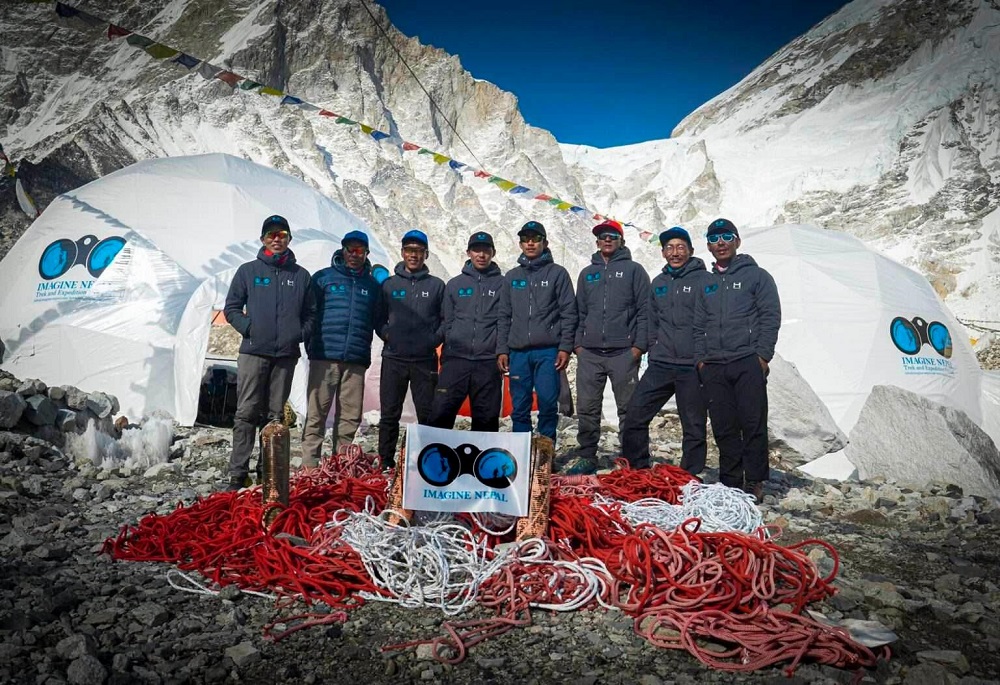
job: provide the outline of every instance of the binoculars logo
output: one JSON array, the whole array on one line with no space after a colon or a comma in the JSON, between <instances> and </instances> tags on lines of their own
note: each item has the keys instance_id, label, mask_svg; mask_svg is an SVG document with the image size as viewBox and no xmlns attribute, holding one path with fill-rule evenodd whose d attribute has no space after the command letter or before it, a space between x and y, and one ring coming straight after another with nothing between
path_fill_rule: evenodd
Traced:
<instances>
[{"instance_id":1,"label":"binoculars logo","mask_svg":"<svg viewBox=\"0 0 1000 685\"><path fill-rule=\"evenodd\" d=\"M588 282L596 282L600 280L601 276L600 272L594 272L596 273L587 274L584 279Z\"/></svg>"},{"instance_id":2,"label":"binoculars logo","mask_svg":"<svg viewBox=\"0 0 1000 685\"><path fill-rule=\"evenodd\" d=\"M440 487L448 486L462 474L471 474L487 487L500 489L509 487L516 478L518 473L517 462L511 453L501 448L488 448L481 451L477 446L466 443L455 448L441 443L431 443L421 450L417 459L418 473L429 484Z\"/></svg>"},{"instance_id":3,"label":"binoculars logo","mask_svg":"<svg viewBox=\"0 0 1000 685\"><path fill-rule=\"evenodd\" d=\"M943 357L951 358L953 351L951 335L946 326L938 321L934 321L928 324L925 320L918 316L910 320L899 316L892 320L889 331L891 340L898 349L906 355L917 355L924 344L928 344Z\"/></svg>"},{"instance_id":4,"label":"binoculars logo","mask_svg":"<svg viewBox=\"0 0 1000 685\"><path fill-rule=\"evenodd\" d=\"M66 238L55 240L44 249L39 260L38 269L40 276L46 280L53 280L60 277L76 265L85 265L91 276L97 279L111 263L125 245L126 240L119 236L112 236L99 240L93 235L86 235L76 241Z\"/></svg>"},{"instance_id":5,"label":"binoculars logo","mask_svg":"<svg viewBox=\"0 0 1000 685\"><path fill-rule=\"evenodd\" d=\"M459 288L458 293L458 297L463 298L472 297L474 293L474 289L470 287L471 288Z\"/></svg>"},{"instance_id":6,"label":"binoculars logo","mask_svg":"<svg viewBox=\"0 0 1000 685\"><path fill-rule=\"evenodd\" d=\"M393 290L391 293L391 297L394 299L405 299L407 291L404 289L397 290Z\"/></svg>"}]
</instances>

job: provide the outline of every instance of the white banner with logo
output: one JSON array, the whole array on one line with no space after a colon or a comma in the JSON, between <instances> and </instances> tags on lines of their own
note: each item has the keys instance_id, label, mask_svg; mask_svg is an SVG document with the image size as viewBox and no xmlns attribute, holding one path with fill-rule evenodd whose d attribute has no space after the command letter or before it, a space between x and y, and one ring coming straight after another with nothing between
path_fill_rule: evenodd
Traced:
<instances>
[{"instance_id":1,"label":"white banner with logo","mask_svg":"<svg viewBox=\"0 0 1000 685\"><path fill-rule=\"evenodd\" d=\"M406 427L406 467L403 477L403 505L406 509L449 512L488 512L522 517L527 515L531 471L530 448L530 433L499 433L450 430L409 423Z\"/></svg>"}]
</instances>

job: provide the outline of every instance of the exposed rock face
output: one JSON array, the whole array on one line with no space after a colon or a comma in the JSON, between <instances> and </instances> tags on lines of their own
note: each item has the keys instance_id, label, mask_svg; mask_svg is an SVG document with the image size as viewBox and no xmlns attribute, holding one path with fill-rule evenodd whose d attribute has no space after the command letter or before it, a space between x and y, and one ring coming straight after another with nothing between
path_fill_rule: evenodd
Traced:
<instances>
[{"instance_id":1,"label":"exposed rock face","mask_svg":"<svg viewBox=\"0 0 1000 685\"><path fill-rule=\"evenodd\" d=\"M990 437L962 412L933 402L914 393L891 386L875 386L864 406L858 421L851 433L845 455L857 468L862 480L878 476L923 487L934 481L956 483L967 493L1000 498L1000 454Z\"/></svg>"},{"instance_id":2,"label":"exposed rock face","mask_svg":"<svg viewBox=\"0 0 1000 685\"><path fill-rule=\"evenodd\" d=\"M701 107L678 126L672 139L607 150L559 145L549 133L525 124L514 96L465 72L457 58L398 33L378 6L374 14L437 103L435 107L360 4L349 0L223 3L216 0L93 2L87 10L273 87L544 192L625 219L652 232L680 222L698 229L721 213L742 225L805 221L849 231L926 274L961 317L1000 320L1000 146L994 132L1000 128L1000 7L995 0L856 0L779 51L740 83ZM42 207L54 196L135 161L160 156L222 151L243 156L301 177L369 222L386 246L415 225L431 235L431 269L442 275L455 275L464 261L464 236L482 228L498 234L498 262L507 267L516 255L516 229L529 216L547 223L557 259L574 271L587 261L590 219L504 194L495 186L436 164L428 155L407 154L346 127L153 59L120 41L108 42L97 31L62 26L47 4L5 3L0 9L5 35L4 61L0 62L0 120L6 127L5 148L20 164L20 175ZM6 185L0 189L0 257L27 225ZM635 258L651 268L660 262L656 250L628 233Z\"/></svg>"}]
</instances>

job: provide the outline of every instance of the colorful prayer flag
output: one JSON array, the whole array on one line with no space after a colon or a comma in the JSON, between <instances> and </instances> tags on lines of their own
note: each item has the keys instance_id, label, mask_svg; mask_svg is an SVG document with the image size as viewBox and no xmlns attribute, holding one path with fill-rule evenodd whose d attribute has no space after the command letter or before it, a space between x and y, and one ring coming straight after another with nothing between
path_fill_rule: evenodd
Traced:
<instances>
[{"instance_id":1,"label":"colorful prayer flag","mask_svg":"<svg viewBox=\"0 0 1000 685\"><path fill-rule=\"evenodd\" d=\"M509 191L512 194L520 194L530 192L530 189L521 185L517 185Z\"/></svg>"},{"instance_id":2,"label":"colorful prayer flag","mask_svg":"<svg viewBox=\"0 0 1000 685\"><path fill-rule=\"evenodd\" d=\"M124 37L129 35L132 33L130 30L117 26L113 24L109 24L107 32L108 40L112 40L115 38Z\"/></svg>"},{"instance_id":3,"label":"colorful prayer flag","mask_svg":"<svg viewBox=\"0 0 1000 685\"><path fill-rule=\"evenodd\" d=\"M404 151L409 151L418 150L421 148L417 145L409 142L404 141L402 147Z\"/></svg>"},{"instance_id":4,"label":"colorful prayer flag","mask_svg":"<svg viewBox=\"0 0 1000 685\"><path fill-rule=\"evenodd\" d=\"M231 87L236 87L237 84L243 77L230 71L225 70L221 70L216 74L216 78L226 83Z\"/></svg>"},{"instance_id":5,"label":"colorful prayer flag","mask_svg":"<svg viewBox=\"0 0 1000 685\"><path fill-rule=\"evenodd\" d=\"M460 171L462 168L468 166L465 164L452 159L449 161L449 165L453 170Z\"/></svg>"},{"instance_id":6,"label":"colorful prayer flag","mask_svg":"<svg viewBox=\"0 0 1000 685\"><path fill-rule=\"evenodd\" d=\"M389 134L379 130L373 130L370 134L372 138L378 141L392 137Z\"/></svg>"},{"instance_id":7,"label":"colorful prayer flag","mask_svg":"<svg viewBox=\"0 0 1000 685\"><path fill-rule=\"evenodd\" d=\"M491 174L482 170L476 170L474 173L475 177L480 178L490 178Z\"/></svg>"},{"instance_id":8,"label":"colorful prayer flag","mask_svg":"<svg viewBox=\"0 0 1000 685\"><path fill-rule=\"evenodd\" d=\"M191 56L184 53L180 53L173 61L180 64L188 69L191 69L196 66L200 61L196 58Z\"/></svg>"},{"instance_id":9,"label":"colorful prayer flag","mask_svg":"<svg viewBox=\"0 0 1000 685\"><path fill-rule=\"evenodd\" d=\"M321 116L327 117L338 118L340 115L325 109L320 109L319 114Z\"/></svg>"},{"instance_id":10,"label":"colorful prayer flag","mask_svg":"<svg viewBox=\"0 0 1000 685\"><path fill-rule=\"evenodd\" d=\"M346 117L340 116L336 119L335 123L340 124L353 125L357 123L357 122Z\"/></svg>"},{"instance_id":11,"label":"colorful prayer flag","mask_svg":"<svg viewBox=\"0 0 1000 685\"><path fill-rule=\"evenodd\" d=\"M179 53L179 51L162 44L155 42L143 48L149 55L156 59L164 59L173 57Z\"/></svg>"},{"instance_id":12,"label":"colorful prayer flag","mask_svg":"<svg viewBox=\"0 0 1000 685\"><path fill-rule=\"evenodd\" d=\"M551 196L549 196L545 194L539 194L534 197L535 200L545 201L552 200Z\"/></svg>"},{"instance_id":13,"label":"colorful prayer flag","mask_svg":"<svg viewBox=\"0 0 1000 685\"><path fill-rule=\"evenodd\" d=\"M146 37L138 34L131 33L126 36L126 42L130 45L144 49L145 48L155 43L152 39Z\"/></svg>"},{"instance_id":14,"label":"colorful prayer flag","mask_svg":"<svg viewBox=\"0 0 1000 685\"><path fill-rule=\"evenodd\" d=\"M303 102L300 98L285 94L280 103L282 105L297 105Z\"/></svg>"},{"instance_id":15,"label":"colorful prayer flag","mask_svg":"<svg viewBox=\"0 0 1000 685\"><path fill-rule=\"evenodd\" d=\"M444 164L451 160L450 158L442 154L438 153L434 153L433 158L436 164Z\"/></svg>"},{"instance_id":16,"label":"colorful prayer flag","mask_svg":"<svg viewBox=\"0 0 1000 685\"><path fill-rule=\"evenodd\" d=\"M283 91L268 86L264 86L259 89L259 93L266 95L269 95L277 97L283 97L284 95Z\"/></svg>"},{"instance_id":17,"label":"colorful prayer flag","mask_svg":"<svg viewBox=\"0 0 1000 685\"><path fill-rule=\"evenodd\" d=\"M239 88L242 90L254 90L261 87L263 84L257 82L250 79L246 79L239 83Z\"/></svg>"}]
</instances>

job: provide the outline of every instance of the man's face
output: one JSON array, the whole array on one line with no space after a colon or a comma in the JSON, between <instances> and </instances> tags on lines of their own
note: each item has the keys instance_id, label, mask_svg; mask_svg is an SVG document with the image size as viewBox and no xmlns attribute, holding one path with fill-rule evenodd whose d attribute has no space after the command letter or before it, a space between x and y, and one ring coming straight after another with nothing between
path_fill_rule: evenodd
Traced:
<instances>
[{"instance_id":1,"label":"man's face","mask_svg":"<svg viewBox=\"0 0 1000 685\"><path fill-rule=\"evenodd\" d=\"M427 248L421 244L416 242L406 244L402 247L401 252L402 260L406 269L411 272L415 272L421 269L424 265L427 254Z\"/></svg>"},{"instance_id":2,"label":"man's face","mask_svg":"<svg viewBox=\"0 0 1000 685\"><path fill-rule=\"evenodd\" d=\"M691 256L691 250L686 241L680 238L671 238L662 249L662 254L667 263L671 268L676 269L681 267L688 261Z\"/></svg>"},{"instance_id":3,"label":"man's face","mask_svg":"<svg viewBox=\"0 0 1000 685\"><path fill-rule=\"evenodd\" d=\"M530 259L534 259L540 256L547 246L547 241L539 234L531 232L520 236L520 247L524 256Z\"/></svg>"},{"instance_id":4,"label":"man's face","mask_svg":"<svg viewBox=\"0 0 1000 685\"><path fill-rule=\"evenodd\" d=\"M274 254L279 255L283 254L288 248L291 238L289 232L284 230L271 230L261 237L261 241L263 246Z\"/></svg>"},{"instance_id":5,"label":"man's face","mask_svg":"<svg viewBox=\"0 0 1000 685\"><path fill-rule=\"evenodd\" d=\"M356 241L349 241L343 245L343 252L345 263L351 270L358 270L362 268L367 257L368 251L367 247L363 243Z\"/></svg>"},{"instance_id":6,"label":"man's face","mask_svg":"<svg viewBox=\"0 0 1000 685\"><path fill-rule=\"evenodd\" d=\"M478 270L483 270L487 268L492 261L495 250L487 245L474 245L467 250L467 254L474 268Z\"/></svg>"},{"instance_id":7,"label":"man's face","mask_svg":"<svg viewBox=\"0 0 1000 685\"><path fill-rule=\"evenodd\" d=\"M622 236L616 232L608 230L598 234L596 244L598 249L603 257L607 259L614 255L617 250L622 246Z\"/></svg>"},{"instance_id":8,"label":"man's face","mask_svg":"<svg viewBox=\"0 0 1000 685\"><path fill-rule=\"evenodd\" d=\"M717 262L721 262L725 263L734 258L741 243L740 238L736 235L732 233L723 233L709 236L708 245L708 249Z\"/></svg>"}]
</instances>

